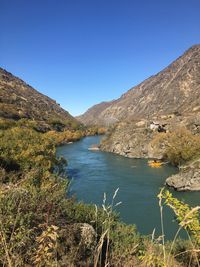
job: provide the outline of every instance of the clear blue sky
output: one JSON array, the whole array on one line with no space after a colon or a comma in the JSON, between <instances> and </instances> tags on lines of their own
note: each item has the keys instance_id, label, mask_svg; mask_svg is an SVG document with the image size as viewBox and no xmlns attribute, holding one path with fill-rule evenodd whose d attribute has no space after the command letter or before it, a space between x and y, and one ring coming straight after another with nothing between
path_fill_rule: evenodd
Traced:
<instances>
[{"instance_id":1,"label":"clear blue sky","mask_svg":"<svg viewBox=\"0 0 200 267\"><path fill-rule=\"evenodd\" d=\"M78 115L94 104L106 100L117 98L131 87L159 71L180 55L187 49L194 44L200 43L200 0L39 0L0 0L0 66L18 76L41 92L53 98L73 115Z\"/></svg>"}]
</instances>

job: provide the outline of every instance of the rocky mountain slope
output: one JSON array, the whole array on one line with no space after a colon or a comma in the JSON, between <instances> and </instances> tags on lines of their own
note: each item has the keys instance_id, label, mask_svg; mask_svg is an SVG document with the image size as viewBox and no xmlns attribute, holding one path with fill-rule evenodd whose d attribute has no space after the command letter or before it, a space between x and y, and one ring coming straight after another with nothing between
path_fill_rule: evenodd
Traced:
<instances>
[{"instance_id":1,"label":"rocky mountain slope","mask_svg":"<svg viewBox=\"0 0 200 267\"><path fill-rule=\"evenodd\" d=\"M63 127L75 127L80 124L76 119L72 117L69 113L60 107L58 103L50 98L40 93L20 79L5 70L0 67L0 118L18 120L23 118L26 119L30 119L35 121L40 122L43 128L51 127L56 124L63 125Z\"/></svg>"},{"instance_id":2,"label":"rocky mountain slope","mask_svg":"<svg viewBox=\"0 0 200 267\"><path fill-rule=\"evenodd\" d=\"M106 123L111 117L117 119L118 123L114 124L110 129L106 137L101 144L100 148L105 151L116 153L127 157L138 158L146 158L163 159L165 156L165 146L161 143L159 148L153 145L156 139L159 139L160 133L173 133L178 129L187 129L195 135L200 135L200 45L196 45L184 53L184 55L176 60L171 65L161 72L145 81L129 91L120 98L111 104L98 115L98 119ZM196 191L200 189L200 179L199 181L200 167L199 163L200 157L200 150L199 155L193 162L181 167L179 174L168 178L165 183L179 191L184 190ZM184 142L190 143L190 139ZM171 148L175 149L173 143Z\"/></svg>"},{"instance_id":3,"label":"rocky mountain slope","mask_svg":"<svg viewBox=\"0 0 200 267\"><path fill-rule=\"evenodd\" d=\"M170 114L186 114L195 111L200 110L200 45L195 45L188 50L180 57L162 71L146 80L140 84L132 88L118 99L114 101L105 103L107 105L97 105L89 109L86 113L79 117L79 120L86 124L109 124L129 118L148 118Z\"/></svg>"},{"instance_id":4,"label":"rocky mountain slope","mask_svg":"<svg viewBox=\"0 0 200 267\"><path fill-rule=\"evenodd\" d=\"M87 110L84 114L76 117L77 119L86 125L104 125L105 123L103 118L99 117L99 113L100 115L106 108L110 106L112 102L114 102L115 101L111 101L109 102L102 102L93 106ZM116 122L114 120L113 122L111 117L109 120L108 118L108 123Z\"/></svg>"}]
</instances>

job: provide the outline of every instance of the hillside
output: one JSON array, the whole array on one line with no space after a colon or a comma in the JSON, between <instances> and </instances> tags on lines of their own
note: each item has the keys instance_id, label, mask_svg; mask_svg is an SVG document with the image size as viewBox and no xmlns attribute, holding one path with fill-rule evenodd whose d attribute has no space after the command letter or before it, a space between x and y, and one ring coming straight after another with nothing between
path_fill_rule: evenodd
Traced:
<instances>
[{"instance_id":1,"label":"hillside","mask_svg":"<svg viewBox=\"0 0 200 267\"><path fill-rule=\"evenodd\" d=\"M180 57L162 71L155 75L147 79L139 85L132 88L118 99L108 103L105 107L100 104L100 109L98 105L89 109L86 113L79 117L79 120L85 123L111 126L105 138L101 142L100 149L104 151L116 153L126 157L135 158L150 158L173 162L173 157L177 159L176 164L181 168L179 174L168 178L165 183L177 190L183 190L197 191L200 187L200 182L199 178L200 170L199 166L200 152L198 145L200 136L200 45L195 45L189 49ZM190 141L196 138L199 140L192 143Z\"/></svg>"},{"instance_id":2,"label":"hillside","mask_svg":"<svg viewBox=\"0 0 200 267\"><path fill-rule=\"evenodd\" d=\"M198 146L200 135L200 45L196 45L186 51L183 55L162 71L156 75L151 77L135 87L131 89L120 98L109 105L99 113L95 115L95 119L94 123L108 124L112 121L118 121L110 129L100 146L101 150L118 154L132 158L150 158L171 161L173 157L178 159L176 163L181 168L178 174L167 179L166 183L178 190L187 190L194 191L199 190L200 186L199 174L200 170L199 165L200 151ZM196 137L198 141L190 142Z\"/></svg>"},{"instance_id":3,"label":"hillside","mask_svg":"<svg viewBox=\"0 0 200 267\"><path fill-rule=\"evenodd\" d=\"M115 101L112 101L108 102L102 102L93 106L87 110L84 114L76 117L78 121L79 120L83 123L87 125L103 125L104 123L104 119L101 120L101 118L99 116L106 108L110 106L112 102L114 102ZM112 118L108 119L108 124L109 122L111 123L116 122L111 119Z\"/></svg>"},{"instance_id":4,"label":"hillside","mask_svg":"<svg viewBox=\"0 0 200 267\"><path fill-rule=\"evenodd\" d=\"M54 100L40 93L20 79L5 70L0 67L0 118L17 120L22 119L28 119L36 121L44 131L47 128L57 127L76 128L80 123L68 113L68 112L61 108L59 104Z\"/></svg>"},{"instance_id":5,"label":"hillside","mask_svg":"<svg viewBox=\"0 0 200 267\"><path fill-rule=\"evenodd\" d=\"M102 124L108 124L130 118L152 118L150 117L172 114L186 114L200 110L200 45L195 45L188 50L180 57L166 68L157 74L147 79L138 85L132 88L118 99L107 103L104 107L100 104L101 108L97 105L89 109L86 113L79 117L79 120L85 123Z\"/></svg>"}]
</instances>

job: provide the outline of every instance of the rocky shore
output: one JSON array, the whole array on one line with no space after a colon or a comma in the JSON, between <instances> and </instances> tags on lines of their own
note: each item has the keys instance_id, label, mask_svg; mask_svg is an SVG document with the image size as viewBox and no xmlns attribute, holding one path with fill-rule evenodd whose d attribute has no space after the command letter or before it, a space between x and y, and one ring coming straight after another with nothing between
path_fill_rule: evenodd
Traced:
<instances>
[{"instance_id":1,"label":"rocky shore","mask_svg":"<svg viewBox=\"0 0 200 267\"><path fill-rule=\"evenodd\" d=\"M179 173L170 177L166 179L166 185L167 185L173 188L178 191L200 191L200 161L199 159L195 161L186 166L181 167Z\"/></svg>"},{"instance_id":2,"label":"rocky shore","mask_svg":"<svg viewBox=\"0 0 200 267\"><path fill-rule=\"evenodd\" d=\"M133 158L150 158L162 160L165 159L164 151L165 147L165 143L161 143L159 146L154 144L155 138L159 137L160 133L164 131L174 131L178 127L184 127L190 130L195 134L199 134L200 124L198 121L197 123L198 114L185 117L171 117L169 116L159 121L157 119L157 128L153 129L151 120L142 120L124 121L115 125L115 127L110 129L110 133L108 132L107 136L102 142L100 146L100 150L118 154L126 157ZM178 191L200 191L200 160L196 160L189 164L180 167L179 173L170 177L166 181L166 185L172 187ZM160 132L158 130L160 128Z\"/></svg>"},{"instance_id":3,"label":"rocky shore","mask_svg":"<svg viewBox=\"0 0 200 267\"><path fill-rule=\"evenodd\" d=\"M101 103L94 106L81 116L78 119L85 124L104 125L111 127L106 139L102 143L100 147L101 150L115 153L126 157L135 158L148 158L163 159L164 155L165 144L160 143L159 146L155 146L152 142L158 133L167 132L174 132L178 128L185 128L196 135L200 134L200 66L200 45L194 45L167 67L155 75L148 78L139 84L133 87L116 100ZM174 187L177 190L188 190L192 191L200 189L199 172L199 166L194 165L187 168L182 167L179 174L168 179L167 184Z\"/></svg>"}]
</instances>

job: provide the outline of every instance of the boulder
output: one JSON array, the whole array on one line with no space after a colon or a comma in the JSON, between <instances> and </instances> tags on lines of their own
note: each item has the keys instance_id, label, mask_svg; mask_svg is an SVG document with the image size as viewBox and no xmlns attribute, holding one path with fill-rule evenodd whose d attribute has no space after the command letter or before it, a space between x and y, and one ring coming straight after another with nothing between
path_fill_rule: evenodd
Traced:
<instances>
[{"instance_id":1,"label":"boulder","mask_svg":"<svg viewBox=\"0 0 200 267\"><path fill-rule=\"evenodd\" d=\"M80 266L84 267L89 266L93 266L94 260L93 258L95 253L97 235L94 229L90 224L86 223L75 223L67 225L60 230L61 232L57 235L62 236L62 240L60 240L58 247L58 252L60 260L59 261L59 266L67 267L76 266Z\"/></svg>"},{"instance_id":2,"label":"boulder","mask_svg":"<svg viewBox=\"0 0 200 267\"><path fill-rule=\"evenodd\" d=\"M200 191L200 159L197 160L193 162L188 165L181 168L179 173L175 175L173 175L166 179L166 185L167 185L173 188L178 191Z\"/></svg>"}]
</instances>

